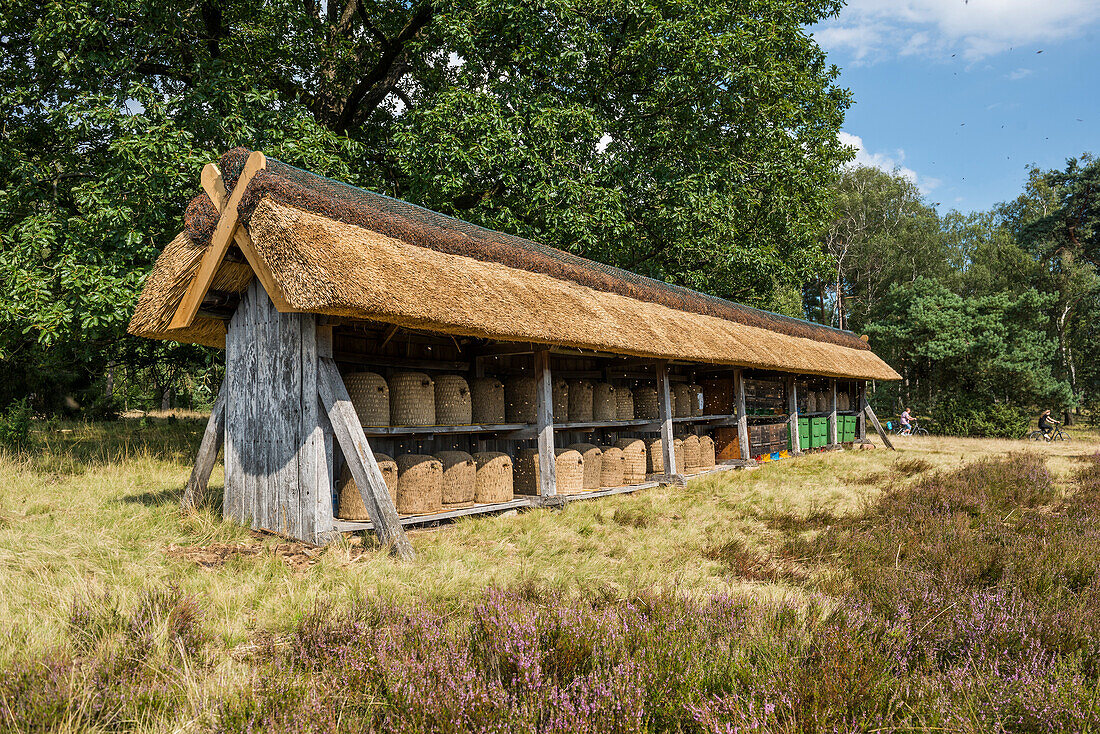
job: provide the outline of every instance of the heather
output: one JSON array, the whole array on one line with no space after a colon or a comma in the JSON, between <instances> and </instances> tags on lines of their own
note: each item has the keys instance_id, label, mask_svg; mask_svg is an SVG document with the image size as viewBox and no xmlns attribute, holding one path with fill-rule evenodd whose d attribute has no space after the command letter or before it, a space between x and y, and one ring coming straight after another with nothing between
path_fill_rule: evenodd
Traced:
<instances>
[{"instance_id":1,"label":"heather","mask_svg":"<svg viewBox=\"0 0 1100 734\"><path fill-rule=\"evenodd\" d=\"M0 671L0 729L14 731L399 731L583 731L770 732L932 730L969 731L1090 731L1100 719L1100 532L1100 454L1061 458L1029 453L1000 453L953 465L928 452L872 459L881 487L858 503L785 502L764 492L782 471L688 488L693 503L715 506L739 496L738 523L711 528L691 552L726 583L720 591L681 585L630 589L604 582L561 588L520 578L449 596L424 596L418 604L390 594L363 593L353 600L316 592L298 611L227 638L217 597L155 582L130 599L109 593L79 595L65 603L64 627L51 644L8 655ZM657 538L670 517L661 503L640 496L623 505L549 517L585 527L579 538ZM205 574L237 572L260 559L243 556ZM324 560L297 572L302 583L330 573ZM820 472L847 456L808 458ZM605 548L604 563L614 564L614 548ZM787 479L806 468L791 462ZM729 485L747 481L735 496Z\"/></svg>"}]
</instances>

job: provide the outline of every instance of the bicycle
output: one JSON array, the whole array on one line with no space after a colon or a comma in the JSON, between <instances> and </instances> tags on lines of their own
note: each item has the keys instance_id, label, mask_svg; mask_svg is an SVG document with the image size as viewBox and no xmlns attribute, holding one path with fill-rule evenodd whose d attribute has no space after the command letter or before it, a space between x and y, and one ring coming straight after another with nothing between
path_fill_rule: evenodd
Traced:
<instances>
[{"instance_id":1,"label":"bicycle","mask_svg":"<svg viewBox=\"0 0 1100 734\"><path fill-rule=\"evenodd\" d=\"M1048 440L1052 442L1055 441L1071 441L1070 437L1063 431L1061 425L1054 427L1051 431L1048 438L1042 430L1035 430L1028 434L1027 440L1040 441Z\"/></svg>"},{"instance_id":2,"label":"bicycle","mask_svg":"<svg viewBox=\"0 0 1100 734\"><path fill-rule=\"evenodd\" d=\"M893 431L894 435L901 436L928 436L929 432L925 429L921 427L916 423L912 423L907 427L899 423L894 427Z\"/></svg>"}]
</instances>

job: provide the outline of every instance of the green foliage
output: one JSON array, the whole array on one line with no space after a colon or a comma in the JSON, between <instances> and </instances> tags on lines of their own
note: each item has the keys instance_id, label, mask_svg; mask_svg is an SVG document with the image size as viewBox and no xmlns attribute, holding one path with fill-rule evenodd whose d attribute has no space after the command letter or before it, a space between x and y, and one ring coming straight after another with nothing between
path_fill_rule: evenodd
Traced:
<instances>
[{"instance_id":1,"label":"green foliage","mask_svg":"<svg viewBox=\"0 0 1100 734\"><path fill-rule=\"evenodd\" d=\"M32 412L26 398L8 405L5 411L0 412L0 448L19 450L26 448L31 440Z\"/></svg>"},{"instance_id":2,"label":"green foliage","mask_svg":"<svg viewBox=\"0 0 1100 734\"><path fill-rule=\"evenodd\" d=\"M991 402L983 398L972 396L965 397L951 397L936 404L935 410L936 420L933 427L935 432L947 435L1017 439L1026 435L1030 429L1034 428L1035 417L1033 412L1024 408L1000 402Z\"/></svg>"}]
</instances>

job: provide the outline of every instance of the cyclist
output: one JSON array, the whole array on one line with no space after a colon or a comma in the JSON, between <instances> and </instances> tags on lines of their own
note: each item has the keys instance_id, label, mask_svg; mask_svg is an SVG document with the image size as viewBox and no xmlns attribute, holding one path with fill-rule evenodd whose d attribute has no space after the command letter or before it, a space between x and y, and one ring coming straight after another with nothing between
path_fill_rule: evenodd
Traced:
<instances>
[{"instance_id":1,"label":"cyclist","mask_svg":"<svg viewBox=\"0 0 1100 734\"><path fill-rule=\"evenodd\" d=\"M1055 420L1050 417L1051 411L1048 409L1042 412L1038 419L1038 426L1044 437L1049 441L1051 440L1051 435L1056 425L1060 425L1059 421Z\"/></svg>"},{"instance_id":2,"label":"cyclist","mask_svg":"<svg viewBox=\"0 0 1100 734\"><path fill-rule=\"evenodd\" d=\"M900 417L901 430L899 435L912 435L912 427L911 423L912 417L910 408L905 408Z\"/></svg>"}]
</instances>

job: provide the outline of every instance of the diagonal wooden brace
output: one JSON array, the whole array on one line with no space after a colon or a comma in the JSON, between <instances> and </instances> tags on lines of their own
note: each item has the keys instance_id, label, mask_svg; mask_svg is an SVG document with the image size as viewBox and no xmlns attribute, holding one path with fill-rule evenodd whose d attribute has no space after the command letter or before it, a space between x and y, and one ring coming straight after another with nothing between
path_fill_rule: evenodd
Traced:
<instances>
[{"instance_id":1,"label":"diagonal wooden brace","mask_svg":"<svg viewBox=\"0 0 1100 734\"><path fill-rule=\"evenodd\" d=\"M269 296L278 311L285 313L294 311L287 301L281 286L264 260L260 257L246 228L238 226L234 233L234 241L245 257L249 265ZM203 189L219 211L224 211L230 199L220 170L216 164L210 163L204 167L201 178Z\"/></svg>"},{"instance_id":2,"label":"diagonal wooden brace","mask_svg":"<svg viewBox=\"0 0 1100 734\"><path fill-rule=\"evenodd\" d=\"M194 467L181 500L182 511L190 512L199 505L208 485L209 480L216 458L224 440L226 404L226 384L223 380L202 438Z\"/></svg>"},{"instance_id":3,"label":"diagonal wooden brace","mask_svg":"<svg viewBox=\"0 0 1100 734\"><path fill-rule=\"evenodd\" d=\"M208 290L231 242L233 242L239 225L238 214L238 207L251 179L260 171L266 169L266 156L255 150L249 156L232 194L221 210L221 215L210 244L202 256L198 269L173 317L170 328L183 328L191 325L200 307L204 296Z\"/></svg>"},{"instance_id":4,"label":"diagonal wooden brace","mask_svg":"<svg viewBox=\"0 0 1100 734\"><path fill-rule=\"evenodd\" d=\"M382 544L392 544L393 553L403 560L414 560L415 553L405 533L384 481L382 473L368 444L362 427L335 362L329 357L319 357L318 362L318 396L322 409L327 415L350 471Z\"/></svg>"}]
</instances>

